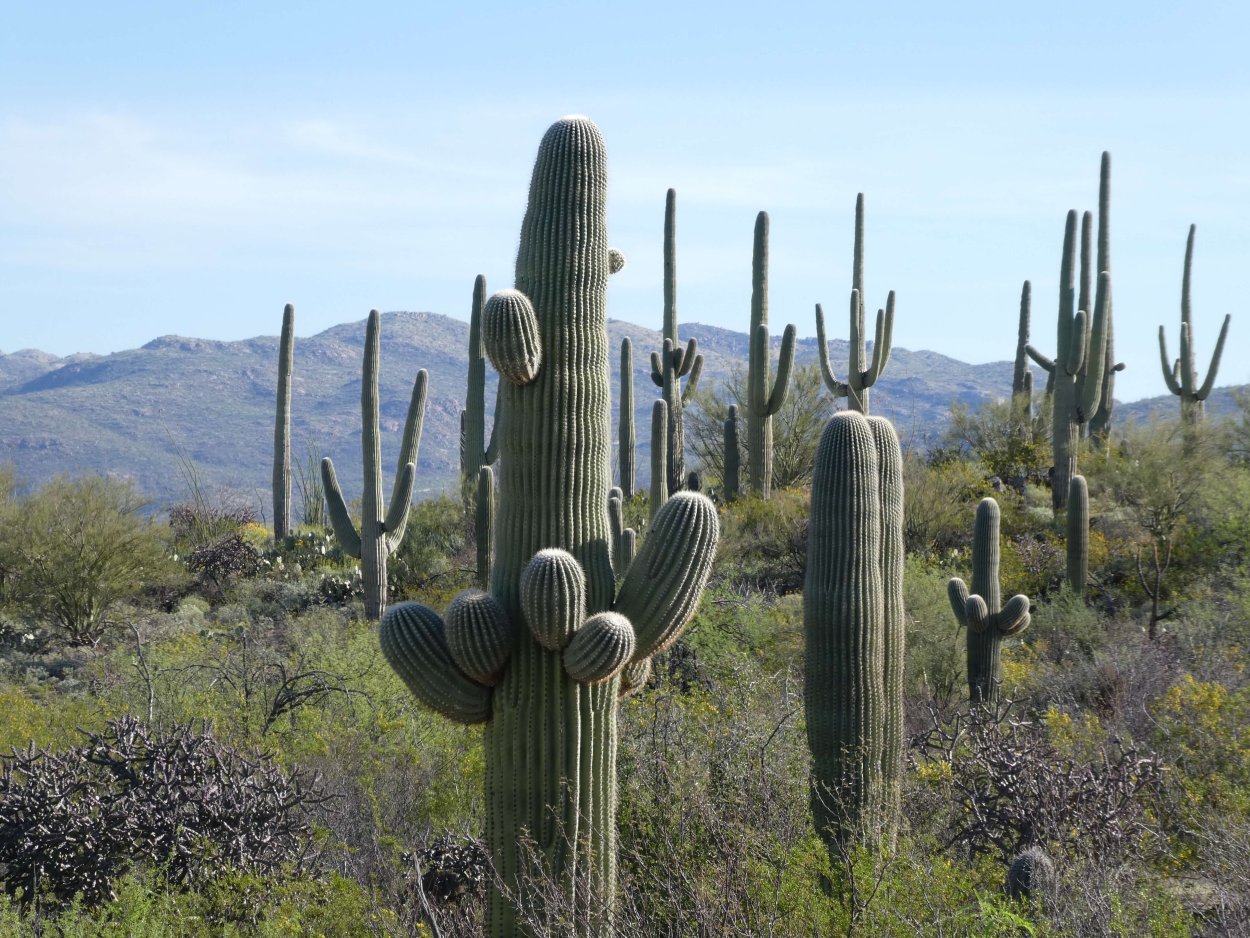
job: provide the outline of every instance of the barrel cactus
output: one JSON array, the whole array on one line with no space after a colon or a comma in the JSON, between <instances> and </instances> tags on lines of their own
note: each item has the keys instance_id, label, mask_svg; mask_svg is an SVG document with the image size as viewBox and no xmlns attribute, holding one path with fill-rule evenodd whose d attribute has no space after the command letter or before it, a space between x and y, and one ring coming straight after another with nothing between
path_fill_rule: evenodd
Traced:
<instances>
[{"instance_id":1,"label":"barrel cactus","mask_svg":"<svg viewBox=\"0 0 1250 938\"><path fill-rule=\"evenodd\" d=\"M1012 861L1008 869L1006 886L1009 899L1018 900L1027 898L1035 900L1046 898L1057 886L1055 866L1048 854L1040 846L1031 846L1020 852Z\"/></svg>"},{"instance_id":2,"label":"barrel cactus","mask_svg":"<svg viewBox=\"0 0 1250 938\"><path fill-rule=\"evenodd\" d=\"M660 510L617 589L611 554L611 447L609 362L605 299L608 276L623 260L606 245L606 151L598 127L582 116L554 123L543 139L533 173L517 258L515 289L498 292L487 304L482 322L487 352L501 376L499 496L491 590L458 596L444 618L414 602L390 608L379 631L384 654L418 699L456 721L485 722L486 836L499 885L488 899L488 933L499 937L523 931L507 893L518 891L535 855L571 905L579 934L607 934L615 885L617 701L645 683L650 657L676 640L693 613L710 569L719 530L715 509L703 495L679 492Z\"/></svg>"},{"instance_id":3,"label":"barrel cactus","mask_svg":"<svg viewBox=\"0 0 1250 938\"><path fill-rule=\"evenodd\" d=\"M1030 623L1030 600L1020 593L1002 604L999 578L1000 552L999 534L1001 513L998 503L987 496L979 504L976 513L972 554L973 573L971 591L962 579L955 577L948 582L948 595L956 618L966 631L967 669L970 699L974 703L991 703L998 694L1001 639L1022 632Z\"/></svg>"},{"instance_id":4,"label":"barrel cactus","mask_svg":"<svg viewBox=\"0 0 1250 938\"><path fill-rule=\"evenodd\" d=\"M902 754L902 669L904 642L902 596L902 469L898 441L890 422L849 411L834 414L823 432L817 454L812 487L808 561L804 592L806 656L805 701L808 740L813 759L812 807L816 828L833 853L851 842L889 843L896 827L897 788Z\"/></svg>"}]
</instances>

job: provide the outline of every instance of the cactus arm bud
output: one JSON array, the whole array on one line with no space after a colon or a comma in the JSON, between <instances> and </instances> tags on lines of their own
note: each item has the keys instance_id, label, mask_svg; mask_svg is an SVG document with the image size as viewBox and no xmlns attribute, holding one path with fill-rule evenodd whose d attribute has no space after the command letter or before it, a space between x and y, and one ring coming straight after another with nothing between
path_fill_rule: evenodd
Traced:
<instances>
[{"instance_id":1,"label":"cactus arm bud","mask_svg":"<svg viewBox=\"0 0 1250 938\"><path fill-rule=\"evenodd\" d=\"M492 295L484 308L482 319L483 344L492 364L503 378L517 386L523 386L535 380L542 365L541 337L535 310L528 296L516 289L507 289Z\"/></svg>"},{"instance_id":2,"label":"cactus arm bud","mask_svg":"<svg viewBox=\"0 0 1250 938\"><path fill-rule=\"evenodd\" d=\"M458 669L473 681L484 686L492 686L498 683L509 659L514 639L514 630L505 610L491 594L475 589L460 593L453 599L446 612L445 632L450 654Z\"/></svg>"},{"instance_id":3,"label":"cactus arm bud","mask_svg":"<svg viewBox=\"0 0 1250 938\"><path fill-rule=\"evenodd\" d=\"M636 642L634 631L628 619L617 612L603 612L590 617L576 632L563 653L563 661L566 672L576 681L583 684L598 684L609 680L619 674L632 658Z\"/></svg>"},{"instance_id":4,"label":"cactus arm bud","mask_svg":"<svg viewBox=\"0 0 1250 938\"><path fill-rule=\"evenodd\" d=\"M547 548L536 553L522 571L519 586L522 616L538 644L550 651L560 651L567 645L586 616L586 580L582 567L570 553L558 548Z\"/></svg>"},{"instance_id":5,"label":"cactus arm bud","mask_svg":"<svg viewBox=\"0 0 1250 938\"><path fill-rule=\"evenodd\" d=\"M620 687L618 694L618 699L625 699L638 693L645 687L650 676L652 667L650 658L645 658L629 663L622 669Z\"/></svg>"}]
</instances>

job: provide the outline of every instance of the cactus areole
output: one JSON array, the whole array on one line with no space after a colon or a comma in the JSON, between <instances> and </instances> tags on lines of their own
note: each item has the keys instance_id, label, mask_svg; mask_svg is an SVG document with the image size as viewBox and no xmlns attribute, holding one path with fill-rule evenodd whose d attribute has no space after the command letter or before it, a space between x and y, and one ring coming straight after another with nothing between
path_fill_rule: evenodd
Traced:
<instances>
[{"instance_id":1,"label":"cactus areole","mask_svg":"<svg viewBox=\"0 0 1250 938\"><path fill-rule=\"evenodd\" d=\"M701 494L679 493L658 513L617 592L612 567L609 509L611 443L606 296L607 278L623 261L607 244L605 147L597 126L582 116L554 123L540 144L517 256L515 288L492 296L483 313L483 335L488 356L501 374L499 499L491 589L452 603L445 620L416 602L397 605L382 619L382 650L416 696L451 719L486 723L486 835L498 881L487 906L489 935L527 934L507 893L521 890L536 864L559 885L575 913L578 934L608 934L615 884L617 701L645 683L649 656L673 643L693 613L711 565L718 533L716 510Z\"/></svg>"}]
</instances>

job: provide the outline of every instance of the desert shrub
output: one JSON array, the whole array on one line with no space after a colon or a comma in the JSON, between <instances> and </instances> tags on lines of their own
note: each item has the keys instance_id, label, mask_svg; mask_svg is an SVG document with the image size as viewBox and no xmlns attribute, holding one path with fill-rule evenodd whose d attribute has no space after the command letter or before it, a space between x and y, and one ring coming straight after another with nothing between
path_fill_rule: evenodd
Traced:
<instances>
[{"instance_id":1,"label":"desert shrub","mask_svg":"<svg viewBox=\"0 0 1250 938\"><path fill-rule=\"evenodd\" d=\"M951 608L946 587L950 576L945 570L931 566L915 556L908 556L904 570L904 605L907 627L905 679L907 694L936 702L943 709L951 703L967 697L965 638Z\"/></svg>"},{"instance_id":2,"label":"desert shrub","mask_svg":"<svg viewBox=\"0 0 1250 938\"><path fill-rule=\"evenodd\" d=\"M732 582L737 589L782 594L802 590L806 569L809 499L808 493L800 490L773 491L771 499L765 500L752 496L744 497L727 506L722 515L721 538L713 576Z\"/></svg>"},{"instance_id":3,"label":"desert shrub","mask_svg":"<svg viewBox=\"0 0 1250 938\"><path fill-rule=\"evenodd\" d=\"M928 458L916 453L908 453L904 461L904 537L906 549L909 554L940 558L971 543L976 502L992 491L988 485L969 463L955 458L945 458L939 453Z\"/></svg>"},{"instance_id":4,"label":"desert shrub","mask_svg":"<svg viewBox=\"0 0 1250 938\"><path fill-rule=\"evenodd\" d=\"M988 476L997 478L1008 487L1022 492L1026 484L1038 484L1046 481L1052 455L1049 423L1050 411L1045 405L1037 409L1037 417L1024 413L1016 401L1008 399L984 403L975 411L960 403L952 404L949 424L943 438L944 445L971 456L979 462Z\"/></svg>"},{"instance_id":5,"label":"desert shrub","mask_svg":"<svg viewBox=\"0 0 1250 938\"><path fill-rule=\"evenodd\" d=\"M467 555L470 545L469 527L463 504L457 499L445 495L415 503L412 507L403 539L398 549L387 561L388 594L392 603L408 597L430 602L429 593L452 594L470 584L476 562ZM439 608L443 605L435 600L432 604Z\"/></svg>"}]
</instances>

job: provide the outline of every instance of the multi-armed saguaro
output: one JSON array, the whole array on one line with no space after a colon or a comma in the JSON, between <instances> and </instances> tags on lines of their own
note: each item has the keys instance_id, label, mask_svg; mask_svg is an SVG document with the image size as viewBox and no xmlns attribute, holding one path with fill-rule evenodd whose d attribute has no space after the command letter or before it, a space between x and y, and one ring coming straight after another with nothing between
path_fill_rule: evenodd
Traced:
<instances>
[{"instance_id":1,"label":"multi-armed saguaro","mask_svg":"<svg viewBox=\"0 0 1250 938\"><path fill-rule=\"evenodd\" d=\"M878 310L871 363L867 361L864 298L864 199L861 193L857 196L853 258L853 280L850 301L850 331L848 373L846 381L837 379L830 365L822 307L818 303L815 307L820 368L826 385L835 397L847 397L848 408L865 414L869 413L869 389L876 381L886 366L891 348L895 305L895 291L889 291L885 310Z\"/></svg>"},{"instance_id":2,"label":"multi-armed saguaro","mask_svg":"<svg viewBox=\"0 0 1250 938\"><path fill-rule=\"evenodd\" d=\"M488 929L495 937L519 933L518 917L505 892L519 889L532 857L527 840L575 910L578 934L606 934L615 884L616 701L645 682L650 656L674 642L697 606L719 536L716 510L702 495L682 492L667 500L616 591L610 544L611 441L609 360L605 302L608 274L624 262L606 241L606 158L599 128L582 116L554 123L543 138L533 173L516 264L516 288L492 296L482 317L487 353L501 375L499 505L491 592L470 591L453 600L444 619L417 603L400 604L389 609L381 626L381 648L417 697L454 720L486 723L486 835L499 884L488 902Z\"/></svg>"},{"instance_id":3,"label":"multi-armed saguaro","mask_svg":"<svg viewBox=\"0 0 1250 938\"><path fill-rule=\"evenodd\" d=\"M664 227L664 302L662 351L651 353L652 381L662 388L662 397L667 406L667 487L670 494L681 490L685 483L683 408L696 389L703 365L703 357L697 351L697 342L692 337L683 350L678 334L676 301L675 222L675 190L669 189L666 196ZM689 376L685 388L681 388L680 379Z\"/></svg>"},{"instance_id":4,"label":"multi-armed saguaro","mask_svg":"<svg viewBox=\"0 0 1250 938\"><path fill-rule=\"evenodd\" d=\"M1099 408L1090 418L1087 425L1089 435L1095 439L1108 441L1114 404L1115 375L1126 367L1124 363L1115 361L1113 309L1109 298L1106 313L1106 344L1102 377L1102 388ZM1101 159L1098 215L1097 264L1092 271L1098 274L1110 272L1110 154L1104 150ZM1082 275L1083 287L1088 281L1088 275Z\"/></svg>"},{"instance_id":5,"label":"multi-armed saguaro","mask_svg":"<svg viewBox=\"0 0 1250 938\"><path fill-rule=\"evenodd\" d=\"M284 309L283 322L280 341L274 441L274 458L272 482L274 539L285 538L291 531L291 467L290 444L291 410L291 385L293 370L294 340L294 306L288 303Z\"/></svg>"},{"instance_id":6,"label":"multi-armed saguaro","mask_svg":"<svg viewBox=\"0 0 1250 938\"><path fill-rule=\"evenodd\" d=\"M757 217L754 231L752 271L751 323L750 327L747 400L747 442L749 479L754 494L766 499L771 495L773 451L772 418L784 403L788 387L797 331L793 324L786 325L783 337L775 382L769 387L768 264L769 215L761 210Z\"/></svg>"},{"instance_id":7,"label":"multi-armed saguaro","mask_svg":"<svg viewBox=\"0 0 1250 938\"><path fill-rule=\"evenodd\" d=\"M904 625L902 590L903 560L903 499L901 451L891 423L846 410L832 416L821 437L813 476L808 561L804 592L806 651L805 703L808 739L813 758L812 807L817 830L834 851L852 840L890 841L896 822L902 752Z\"/></svg>"},{"instance_id":8,"label":"multi-armed saguaro","mask_svg":"<svg viewBox=\"0 0 1250 938\"><path fill-rule=\"evenodd\" d=\"M998 695L1000 651L1003 638L1022 632L1030 623L1030 603L1027 596L1018 593L1002 605L999 577L1000 553L1000 507L993 498L986 497L979 503L976 514L972 555L973 572L971 593L963 580L957 577L948 582L949 599L956 618L966 630L967 670L970 699L973 703L991 703Z\"/></svg>"},{"instance_id":9,"label":"multi-armed saguaro","mask_svg":"<svg viewBox=\"0 0 1250 938\"><path fill-rule=\"evenodd\" d=\"M359 531L352 521L330 457L323 458L321 468L331 524L344 554L360 559L367 618L377 619L386 608L387 558L400 544L408 518L415 479L416 465L428 390L428 372L422 368L417 374L406 418L391 501L384 516L383 511L378 374L380 350L380 313L374 309L369 315L366 333L361 391L363 476L362 517Z\"/></svg>"},{"instance_id":10,"label":"multi-armed saguaro","mask_svg":"<svg viewBox=\"0 0 1250 938\"><path fill-rule=\"evenodd\" d=\"M1181 305L1180 347L1179 358L1170 364L1167 348L1164 327L1159 326L1159 342L1162 371L1169 390L1180 398L1183 423L1191 425L1202 420L1205 401L1213 388L1231 318L1231 314L1226 314L1204 382L1198 388L1194 359L1191 300L1191 276L1195 231L1195 226L1191 225L1188 233L1183 273Z\"/></svg>"}]
</instances>

